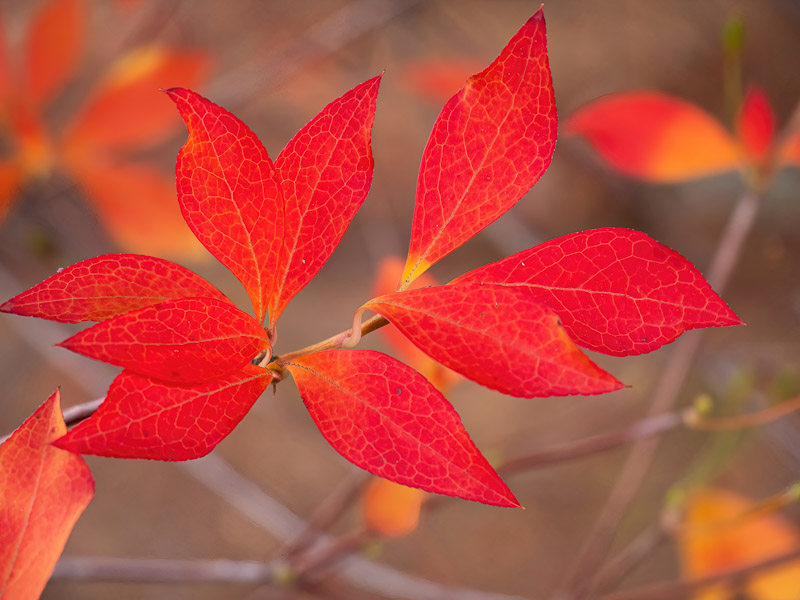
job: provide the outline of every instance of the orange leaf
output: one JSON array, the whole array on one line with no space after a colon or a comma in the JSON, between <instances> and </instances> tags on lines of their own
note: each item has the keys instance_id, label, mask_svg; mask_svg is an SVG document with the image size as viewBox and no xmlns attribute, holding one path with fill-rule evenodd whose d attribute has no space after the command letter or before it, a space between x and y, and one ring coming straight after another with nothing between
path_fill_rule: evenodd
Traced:
<instances>
[{"instance_id":1,"label":"orange leaf","mask_svg":"<svg viewBox=\"0 0 800 600\"><path fill-rule=\"evenodd\" d=\"M677 182L739 168L743 161L735 141L714 118L696 106L676 97L653 91L641 91L613 94L593 101L575 113L568 123L568 131L585 137L603 159L616 169L629 176L655 182Z\"/></svg>"},{"instance_id":2,"label":"orange leaf","mask_svg":"<svg viewBox=\"0 0 800 600\"><path fill-rule=\"evenodd\" d=\"M73 123L65 139L68 153L72 149L87 146L107 149L136 148L155 145L166 139L180 122L173 109L158 92L158 88L181 87L197 87L207 71L209 61L204 53L170 50L156 45L132 51L116 62L94 90L83 111Z\"/></svg>"},{"instance_id":3,"label":"orange leaf","mask_svg":"<svg viewBox=\"0 0 800 600\"><path fill-rule=\"evenodd\" d=\"M23 173L17 161L0 161L0 223L4 220L8 212L10 206L17 194L21 186L23 178Z\"/></svg>"},{"instance_id":4,"label":"orange leaf","mask_svg":"<svg viewBox=\"0 0 800 600\"><path fill-rule=\"evenodd\" d=\"M740 108L736 121L736 131L744 149L752 163L758 163L764 158L772 143L774 134L774 116L767 97L761 87L753 86L748 91Z\"/></svg>"},{"instance_id":5,"label":"orange leaf","mask_svg":"<svg viewBox=\"0 0 800 600\"><path fill-rule=\"evenodd\" d=\"M36 107L45 103L58 91L75 70L82 49L86 26L85 19L85 6L83 0L52 0L39 11L30 27L26 48L25 85L28 100Z\"/></svg>"},{"instance_id":6,"label":"orange leaf","mask_svg":"<svg viewBox=\"0 0 800 600\"><path fill-rule=\"evenodd\" d=\"M435 263L501 216L527 193L549 166L555 148L557 128L557 114L547 54L545 21L541 8L518 32L489 67L469 79L464 87L446 103L435 123L424 152L419 173L409 252L403 277L404 287Z\"/></svg>"},{"instance_id":7,"label":"orange leaf","mask_svg":"<svg viewBox=\"0 0 800 600\"><path fill-rule=\"evenodd\" d=\"M418 525L420 509L425 495L421 490L398 484L382 478L372 478L364 491L362 498L363 515L368 528L386 537L399 537L407 535L414 531Z\"/></svg>"},{"instance_id":8,"label":"orange leaf","mask_svg":"<svg viewBox=\"0 0 800 600\"><path fill-rule=\"evenodd\" d=\"M731 492L718 489L705 489L693 495L687 505L685 528L678 540L685 577L690 580L723 573L763 561L790 551L800 545L800 531L780 515L766 513L752 500ZM753 575L746 584L748 596L754 600L796 600L800 584L800 560ZM699 592L694 600L733 600L735 592L725 585L718 585Z\"/></svg>"},{"instance_id":9,"label":"orange leaf","mask_svg":"<svg viewBox=\"0 0 800 600\"><path fill-rule=\"evenodd\" d=\"M785 139L778 152L778 157L781 162L788 164L792 164L795 166L800 167L800 128L792 133Z\"/></svg>"},{"instance_id":10,"label":"orange leaf","mask_svg":"<svg viewBox=\"0 0 800 600\"><path fill-rule=\"evenodd\" d=\"M379 330L380 334L391 348L396 352L403 361L425 376L438 390L445 394L456 384L462 380L461 376L431 358L412 344L394 325L390 324ZM384 259L379 265L375 284L372 291L375 297L382 296L394 292L397 288L402 276L404 264L400 258L392 256ZM427 271L413 281L409 289L440 285Z\"/></svg>"},{"instance_id":11,"label":"orange leaf","mask_svg":"<svg viewBox=\"0 0 800 600\"><path fill-rule=\"evenodd\" d=\"M59 392L57 391L0 446L0 599L34 599L39 597L61 553L73 526L93 497L94 483L88 467L81 457L54 447L50 443L67 431L61 413Z\"/></svg>"},{"instance_id":12,"label":"orange leaf","mask_svg":"<svg viewBox=\"0 0 800 600\"><path fill-rule=\"evenodd\" d=\"M169 177L152 168L143 165L132 163L102 165L74 161L69 164L70 171L84 189L96 210L101 221L115 241L125 249L144 254L157 254L196 259L207 255L184 221L175 198L175 188Z\"/></svg>"}]
</instances>

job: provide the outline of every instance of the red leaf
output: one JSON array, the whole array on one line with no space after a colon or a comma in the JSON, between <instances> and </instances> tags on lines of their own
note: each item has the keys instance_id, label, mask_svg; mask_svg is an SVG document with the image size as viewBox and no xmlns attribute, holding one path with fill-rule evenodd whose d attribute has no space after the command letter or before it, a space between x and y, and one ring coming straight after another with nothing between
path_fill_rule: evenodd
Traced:
<instances>
[{"instance_id":1,"label":"red leaf","mask_svg":"<svg viewBox=\"0 0 800 600\"><path fill-rule=\"evenodd\" d=\"M480 384L516 397L537 397L603 393L620 389L624 385L598 367L576 347L559 323L558 316L528 293L505 286L493 285L465 285L433 287L394 293L371 300L362 307L379 313L390 321L421 350L451 369Z\"/></svg>"},{"instance_id":2,"label":"red leaf","mask_svg":"<svg viewBox=\"0 0 800 600\"><path fill-rule=\"evenodd\" d=\"M575 113L568 123L568 132L586 137L597 153L614 168L629 176L655 182L678 182L742 167L742 157L735 141L716 119L696 106L682 99L653 91L639 91L608 95L590 103Z\"/></svg>"},{"instance_id":3,"label":"red leaf","mask_svg":"<svg viewBox=\"0 0 800 600\"><path fill-rule=\"evenodd\" d=\"M141 458L175 461L195 459L207 454L229 434L247 413L272 379L269 371L253 365L245 365L242 370L204 383L173 385L124 371L113 382L105 400L93 415L55 442L56 446L76 453L125 458Z\"/></svg>"},{"instance_id":4,"label":"red leaf","mask_svg":"<svg viewBox=\"0 0 800 600\"><path fill-rule=\"evenodd\" d=\"M736 132L752 164L757 163L764 158L772 143L774 134L774 116L767 97L760 87L752 86L745 97L736 119Z\"/></svg>"},{"instance_id":5,"label":"red leaf","mask_svg":"<svg viewBox=\"0 0 800 600\"><path fill-rule=\"evenodd\" d=\"M435 124L423 155L417 186L417 195L409 252L404 274L404 287L428 268L502 215L530 189L550 164L556 141L557 115L547 56L545 22L541 8L520 30L487 69L469 79L464 88L446 103Z\"/></svg>"},{"instance_id":6,"label":"red leaf","mask_svg":"<svg viewBox=\"0 0 800 600\"><path fill-rule=\"evenodd\" d=\"M82 458L53 447L50 442L67 432L61 413L59 392L57 391L0 446L0 559L0 599L34 599L39 597L53 569L76 522L94 496L94 482L88 467Z\"/></svg>"},{"instance_id":7,"label":"red leaf","mask_svg":"<svg viewBox=\"0 0 800 600\"><path fill-rule=\"evenodd\" d=\"M85 6L83 0L52 0L41 9L31 24L27 41L25 70L27 98L35 107L45 103L58 91L75 70L82 48L85 35Z\"/></svg>"},{"instance_id":8,"label":"red leaf","mask_svg":"<svg viewBox=\"0 0 800 600\"><path fill-rule=\"evenodd\" d=\"M177 264L154 257L130 254L113 254L85 260L60 270L48 279L0 305L0 312L4 312L53 320L66 323L75 323L83 321L102 321L108 318L170 299L185 297L208 297L223 301L227 300L219 290L197 274Z\"/></svg>"},{"instance_id":9,"label":"red leaf","mask_svg":"<svg viewBox=\"0 0 800 600\"><path fill-rule=\"evenodd\" d=\"M461 381L461 376L432 359L413 344L393 325L389 324L378 331L398 357L425 377L440 391L445 394L456 384ZM372 293L376 296L381 296L395 291L403 273L404 264L402 260L396 257L387 257L380 264ZM410 289L417 289L421 287L440 285L427 271L412 282Z\"/></svg>"},{"instance_id":10,"label":"red leaf","mask_svg":"<svg viewBox=\"0 0 800 600\"><path fill-rule=\"evenodd\" d=\"M81 146L100 147L104 150L150 146L159 142L172 133L172 128L179 124L174 110L156 90L165 86L193 88L199 84L208 66L208 59L203 53L171 50L158 46L150 46L132 51L117 61L93 91L83 110L71 126L69 133L64 137L68 153Z\"/></svg>"},{"instance_id":11,"label":"red leaf","mask_svg":"<svg viewBox=\"0 0 800 600\"><path fill-rule=\"evenodd\" d=\"M451 285L482 284L500 285L527 292L532 298L553 310L560 318L563 326L577 344L591 350L617 356L646 353L674 340L686 330L704 327L737 325L742 323L687 259L640 232L626 229L602 228L563 236L467 273L452 281Z\"/></svg>"},{"instance_id":12,"label":"red leaf","mask_svg":"<svg viewBox=\"0 0 800 600\"><path fill-rule=\"evenodd\" d=\"M174 88L166 92L176 104L189 132L189 137L178 156L176 171L179 203L187 223L204 246L238 277L246 288L258 320L262 321L266 313L275 272L279 265L284 233L284 200L277 174L265 149L254 133L234 115L199 95L186 89Z\"/></svg>"},{"instance_id":13,"label":"red leaf","mask_svg":"<svg viewBox=\"0 0 800 600\"><path fill-rule=\"evenodd\" d=\"M338 453L354 464L370 472L395 482L433 492L500 506L517 507L519 503L508 488L473 444L453 407L427 380L408 366L378 352L357 350L331 350L297 358L283 365L291 372L306 406L323 435Z\"/></svg>"},{"instance_id":14,"label":"red leaf","mask_svg":"<svg viewBox=\"0 0 800 600\"><path fill-rule=\"evenodd\" d=\"M80 354L129 369L136 373L172 382L187 383L208 381L239 370L262 350L271 347L263 329L253 318L226 301L209 298L183 298L167 301L113 317L73 336L59 345Z\"/></svg>"},{"instance_id":15,"label":"red leaf","mask_svg":"<svg viewBox=\"0 0 800 600\"><path fill-rule=\"evenodd\" d=\"M371 185L373 164L370 142L380 76L365 82L328 105L293 138L276 159L275 168L279 174L285 202L284 254L278 266L269 306L271 330L287 304L319 271L338 245L348 226L365 199Z\"/></svg>"}]
</instances>

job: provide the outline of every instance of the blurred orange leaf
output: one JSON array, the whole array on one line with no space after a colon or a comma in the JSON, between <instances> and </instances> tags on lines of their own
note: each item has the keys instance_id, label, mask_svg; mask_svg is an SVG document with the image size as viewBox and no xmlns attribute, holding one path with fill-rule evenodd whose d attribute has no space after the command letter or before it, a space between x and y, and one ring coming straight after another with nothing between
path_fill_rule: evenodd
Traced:
<instances>
[{"instance_id":1,"label":"blurred orange leaf","mask_svg":"<svg viewBox=\"0 0 800 600\"><path fill-rule=\"evenodd\" d=\"M704 489L693 495L687 505L685 528L678 539L685 577L690 580L726 573L788 552L800 546L800 533L795 526L778 514L771 514L778 507L767 503L762 505L732 492L718 489ZM800 560L754 574L744 585L751 600L796 600L800 584ZM734 590L729 585L721 584L698 591L694 600L734 600Z\"/></svg>"},{"instance_id":2,"label":"blurred orange leaf","mask_svg":"<svg viewBox=\"0 0 800 600\"><path fill-rule=\"evenodd\" d=\"M387 537L399 537L407 535L414 531L418 525L420 509L426 493L416 488L412 488L381 478L372 478L364 491L362 498L363 515L367 527L373 531Z\"/></svg>"},{"instance_id":3,"label":"blurred orange leaf","mask_svg":"<svg viewBox=\"0 0 800 600\"><path fill-rule=\"evenodd\" d=\"M162 86L196 88L208 69L209 62L205 53L171 50L156 46L151 46L130 52L115 63L91 94L83 111L76 119L66 137L66 147L100 147L104 149L136 148L158 144L171 134L180 121L171 104L164 101L163 95L155 93Z\"/></svg>"},{"instance_id":4,"label":"blurred orange leaf","mask_svg":"<svg viewBox=\"0 0 800 600\"><path fill-rule=\"evenodd\" d=\"M142 164L128 162L106 165L91 165L75 163L71 171L91 200L103 225L120 245L135 252L146 254L182 256L196 259L208 255L184 221L176 201L176 193L172 178L156 169Z\"/></svg>"},{"instance_id":5,"label":"blurred orange leaf","mask_svg":"<svg viewBox=\"0 0 800 600\"><path fill-rule=\"evenodd\" d=\"M50 100L55 93L59 91L65 82L75 71L82 48L85 35L85 8L83 0L52 0L39 11L29 29L26 47L24 72L27 99L35 106L39 106Z\"/></svg>"},{"instance_id":6,"label":"blurred orange leaf","mask_svg":"<svg viewBox=\"0 0 800 600\"><path fill-rule=\"evenodd\" d=\"M679 98L653 91L637 91L609 95L590 103L575 113L568 123L568 131L585 137L602 158L616 169L632 177L655 182L676 182L739 168L744 163L737 143L718 121L696 106Z\"/></svg>"},{"instance_id":7,"label":"blurred orange leaf","mask_svg":"<svg viewBox=\"0 0 800 600\"><path fill-rule=\"evenodd\" d=\"M22 181L22 172L16 161L12 160L0 160L0 222L4 219L8 211L9 206L20 188Z\"/></svg>"},{"instance_id":8,"label":"blurred orange leaf","mask_svg":"<svg viewBox=\"0 0 800 600\"><path fill-rule=\"evenodd\" d=\"M401 75L410 89L421 97L438 105L444 102L465 85L470 76L483 70L484 66L480 61L457 57L448 59L443 58L436 60L424 60L409 62L404 67Z\"/></svg>"},{"instance_id":9,"label":"blurred orange leaf","mask_svg":"<svg viewBox=\"0 0 800 600\"><path fill-rule=\"evenodd\" d=\"M59 391L56 391L0 448L0 599L34 599L39 597L59 557L75 523L93 497L94 483L88 467L81 457L53 446L51 442L66 433L66 426L61 415Z\"/></svg>"}]
</instances>

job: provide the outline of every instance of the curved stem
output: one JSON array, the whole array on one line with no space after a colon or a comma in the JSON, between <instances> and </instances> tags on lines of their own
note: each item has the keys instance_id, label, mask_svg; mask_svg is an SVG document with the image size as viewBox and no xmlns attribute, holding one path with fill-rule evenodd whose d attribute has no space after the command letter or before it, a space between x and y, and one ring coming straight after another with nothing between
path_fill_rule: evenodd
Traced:
<instances>
[{"instance_id":1,"label":"curved stem","mask_svg":"<svg viewBox=\"0 0 800 600\"><path fill-rule=\"evenodd\" d=\"M340 348L345 340L350 337L352 330L348 329L322 341L308 346L304 348L272 358L280 365L294 358L305 355L326 350ZM382 327L390 323L383 316L376 315L361 324L359 337L365 335Z\"/></svg>"}]
</instances>

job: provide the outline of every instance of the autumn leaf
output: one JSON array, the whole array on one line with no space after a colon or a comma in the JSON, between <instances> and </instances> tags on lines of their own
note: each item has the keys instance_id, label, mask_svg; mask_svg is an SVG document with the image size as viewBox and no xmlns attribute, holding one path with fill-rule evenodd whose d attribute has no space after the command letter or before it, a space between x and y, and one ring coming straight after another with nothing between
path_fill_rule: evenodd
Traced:
<instances>
[{"instance_id":1,"label":"autumn leaf","mask_svg":"<svg viewBox=\"0 0 800 600\"><path fill-rule=\"evenodd\" d=\"M174 383L198 383L218 378L239 370L262 350L271 348L264 329L250 316L226 301L210 298L181 298L167 301L112 317L71 337L58 345L80 354L129 369L135 373Z\"/></svg>"},{"instance_id":2,"label":"autumn leaf","mask_svg":"<svg viewBox=\"0 0 800 600\"><path fill-rule=\"evenodd\" d=\"M426 354L469 379L512 396L535 397L606 393L625 386L598 367L576 347L560 324L557 314L524 291L504 285L476 285L443 286L398 292L370 300L361 307L372 310L384 316Z\"/></svg>"},{"instance_id":3,"label":"autumn leaf","mask_svg":"<svg viewBox=\"0 0 800 600\"><path fill-rule=\"evenodd\" d=\"M417 528L421 506L426 494L418 489L398 484L382 478L373 478L368 484L364 491L361 499L365 524L371 530L385 537L401 537L409 534Z\"/></svg>"},{"instance_id":4,"label":"autumn leaf","mask_svg":"<svg viewBox=\"0 0 800 600\"><path fill-rule=\"evenodd\" d=\"M461 380L461 376L434 360L418 348L394 326L390 324L379 329L379 333L391 348L396 352L400 359L420 373L440 391L445 394ZM404 264L400 258L392 256L384 259L379 265L374 286L372 292L375 297L393 293L397 288L403 272ZM439 285L429 272L425 272L411 283L410 289Z\"/></svg>"},{"instance_id":5,"label":"autumn leaf","mask_svg":"<svg viewBox=\"0 0 800 600\"><path fill-rule=\"evenodd\" d=\"M85 260L63 269L41 283L0 305L0 312L4 312L53 320L66 323L75 323L83 321L102 321L108 318L171 299L187 297L205 297L225 301L225 296L215 287L193 272L175 263L154 257L130 254L113 254Z\"/></svg>"},{"instance_id":6,"label":"autumn leaf","mask_svg":"<svg viewBox=\"0 0 800 600\"><path fill-rule=\"evenodd\" d=\"M655 91L635 91L608 95L590 103L575 113L568 122L567 132L585 137L599 155L614 168L629 176L655 182L676 182L741 168L744 160L736 142L717 120L700 108L682 99Z\"/></svg>"},{"instance_id":7,"label":"autumn leaf","mask_svg":"<svg viewBox=\"0 0 800 600\"><path fill-rule=\"evenodd\" d=\"M454 57L432 60L426 59L408 62L403 66L401 77L409 88L419 96L437 104L447 101L454 93L462 87L471 74L481 69L482 65L476 60L463 57Z\"/></svg>"},{"instance_id":8,"label":"autumn leaf","mask_svg":"<svg viewBox=\"0 0 800 600\"><path fill-rule=\"evenodd\" d=\"M792 523L782 516L761 510L755 502L741 495L721 489L704 489L695 493L687 503L685 523L678 540L684 575L689 580L726 573L784 554L800 547L800 533ZM752 575L744 584L749 599L756 600L795 600L800 589L800 561L794 561ZM731 585L721 584L700 591L694 595L695 600L732 600L736 597Z\"/></svg>"},{"instance_id":9,"label":"autumn leaf","mask_svg":"<svg viewBox=\"0 0 800 600\"><path fill-rule=\"evenodd\" d=\"M403 289L428 268L501 216L531 188L549 166L555 147L557 128L557 114L547 54L544 16L541 8L519 31L488 68L468 80L464 88L446 103L435 123L423 155L418 180L410 246L403 277Z\"/></svg>"},{"instance_id":10,"label":"autumn leaf","mask_svg":"<svg viewBox=\"0 0 800 600\"><path fill-rule=\"evenodd\" d=\"M61 89L66 81L76 69L85 37L85 6L83 0L53 0L43 6L30 27L26 41L24 75L24 97L37 108L51 99L53 95Z\"/></svg>"},{"instance_id":11,"label":"autumn leaf","mask_svg":"<svg viewBox=\"0 0 800 600\"><path fill-rule=\"evenodd\" d=\"M500 506L515 507L519 505L514 496L471 441L454 408L428 381L409 367L381 353L361 350L332 350L295 358L283 365L294 378L304 402L320 431L337 452L354 464L370 472L395 482L428 491Z\"/></svg>"},{"instance_id":12,"label":"autumn leaf","mask_svg":"<svg viewBox=\"0 0 800 600\"><path fill-rule=\"evenodd\" d=\"M756 165L762 162L772 145L774 134L774 116L768 98L761 88L752 85L743 101L736 119L736 132L750 163Z\"/></svg>"},{"instance_id":13,"label":"autumn leaf","mask_svg":"<svg viewBox=\"0 0 800 600\"><path fill-rule=\"evenodd\" d=\"M255 134L234 115L192 91L174 88L166 91L176 105L187 126L190 136L178 155L176 170L179 204L189 227L208 250L236 275L245 287L259 321L263 321L269 304L273 278L280 265L285 226L285 201L279 178L267 152Z\"/></svg>"},{"instance_id":14,"label":"autumn leaf","mask_svg":"<svg viewBox=\"0 0 800 600\"><path fill-rule=\"evenodd\" d=\"M38 599L51 573L75 524L94 495L94 482L88 467L82 458L51 446L51 442L66 432L66 426L61 415L60 396L58 390L0 446L0 599Z\"/></svg>"},{"instance_id":15,"label":"autumn leaf","mask_svg":"<svg viewBox=\"0 0 800 600\"><path fill-rule=\"evenodd\" d=\"M337 247L347 227L366 198L372 180L373 162L370 141L380 80L380 75L363 83L330 104L295 135L275 161L285 203L284 248L269 295L270 331L274 330L276 321L290 300L315 276Z\"/></svg>"},{"instance_id":16,"label":"autumn leaf","mask_svg":"<svg viewBox=\"0 0 800 600\"><path fill-rule=\"evenodd\" d=\"M638 231L616 228L603 228L565 235L467 273L452 281L450 285L481 284L497 285L524 291L556 313L574 342L590 350L617 356L646 353L674 340L685 331L693 328L736 325L742 323L691 263L679 254Z\"/></svg>"},{"instance_id":17,"label":"autumn leaf","mask_svg":"<svg viewBox=\"0 0 800 600\"><path fill-rule=\"evenodd\" d=\"M54 443L57 447L77 453L124 458L141 458L172 461L190 460L206 455L235 428L266 388L272 378L270 371L253 365L245 365L241 370L203 383L177 385L159 381L124 370L113 382L104 401L93 415Z\"/></svg>"},{"instance_id":18,"label":"autumn leaf","mask_svg":"<svg viewBox=\"0 0 800 600\"><path fill-rule=\"evenodd\" d=\"M173 87L195 88L208 70L208 57L203 53L151 45L133 50L116 61L91 92L81 113L77 116L64 136L65 153L73 153L86 147L105 152L112 150L128 150L152 146L162 142L170 136L179 120L171 106L156 90L168 84Z\"/></svg>"}]
</instances>

